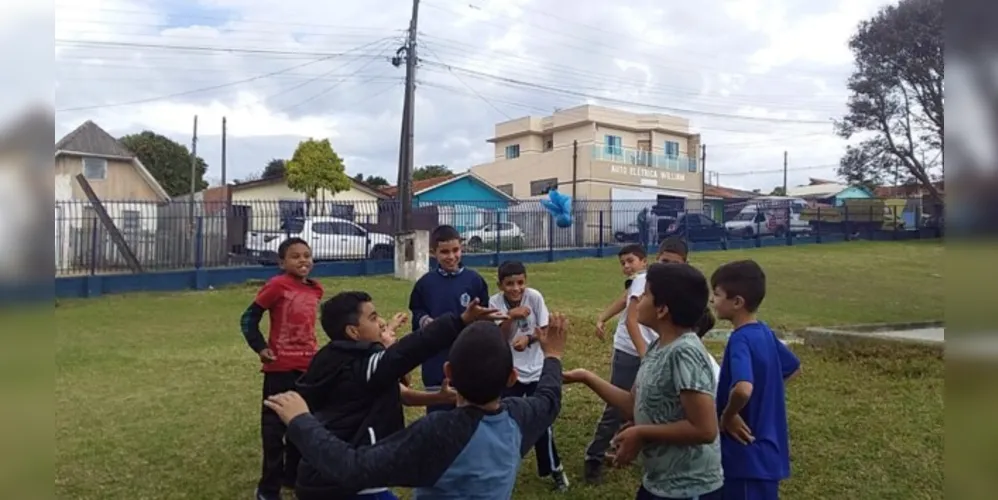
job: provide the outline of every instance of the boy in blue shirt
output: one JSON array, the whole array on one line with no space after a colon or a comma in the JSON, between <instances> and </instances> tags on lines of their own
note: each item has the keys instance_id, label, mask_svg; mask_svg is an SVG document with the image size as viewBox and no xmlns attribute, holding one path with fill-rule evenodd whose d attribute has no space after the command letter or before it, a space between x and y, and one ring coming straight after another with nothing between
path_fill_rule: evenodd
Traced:
<instances>
[{"instance_id":1,"label":"boy in blue shirt","mask_svg":"<svg viewBox=\"0 0 998 500\"><path fill-rule=\"evenodd\" d=\"M734 328L727 343L722 361L717 401L721 431L722 462L725 480L723 500L769 500L779 498L779 483L790 476L788 427L784 383L799 373L800 361L776 336L766 324L758 321L756 314L765 296L767 279L760 266L750 259L728 263L718 268L712 275L713 302L718 318L730 321Z\"/></svg>"},{"instance_id":2,"label":"boy in blue shirt","mask_svg":"<svg viewBox=\"0 0 998 500\"><path fill-rule=\"evenodd\" d=\"M430 233L430 245L431 253L438 263L437 268L430 271L420 278L413 287L409 301L413 330L420 330L435 319L447 314L460 315L471 301L477 298L481 304L487 304L489 300L488 285L482 276L472 269L466 268L461 264L462 248L460 233L453 227L448 225L440 225ZM439 391L444 379L443 366L447 359L447 350L445 349L422 364L421 373L424 386L427 391ZM427 405L427 414L434 411L451 409L454 405Z\"/></svg>"}]
</instances>

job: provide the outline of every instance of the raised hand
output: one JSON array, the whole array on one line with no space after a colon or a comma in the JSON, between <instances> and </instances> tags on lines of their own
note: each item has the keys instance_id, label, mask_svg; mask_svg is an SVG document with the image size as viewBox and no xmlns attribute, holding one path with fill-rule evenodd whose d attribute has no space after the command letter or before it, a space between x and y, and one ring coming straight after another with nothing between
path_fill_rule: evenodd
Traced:
<instances>
[{"instance_id":1,"label":"raised hand","mask_svg":"<svg viewBox=\"0 0 998 500\"><path fill-rule=\"evenodd\" d=\"M392 318L387 324L386 328L391 332L395 332L403 325L408 321L408 313L400 312L395 314Z\"/></svg>"},{"instance_id":2,"label":"raised hand","mask_svg":"<svg viewBox=\"0 0 998 500\"><path fill-rule=\"evenodd\" d=\"M592 374L588 370L584 369L575 369L563 372L563 384L581 383L585 383L586 379Z\"/></svg>"},{"instance_id":3,"label":"raised hand","mask_svg":"<svg viewBox=\"0 0 998 500\"><path fill-rule=\"evenodd\" d=\"M544 353L548 357L560 358L564 353L566 342L568 321L563 314L557 313L551 313L547 328L540 330L538 334L539 342Z\"/></svg>"},{"instance_id":4,"label":"raised hand","mask_svg":"<svg viewBox=\"0 0 998 500\"><path fill-rule=\"evenodd\" d=\"M461 319L466 325L483 320L490 320L492 321L506 319L506 315L502 313L497 309L493 308L482 307L478 298L474 298L468 305L465 310L461 315Z\"/></svg>"}]
</instances>

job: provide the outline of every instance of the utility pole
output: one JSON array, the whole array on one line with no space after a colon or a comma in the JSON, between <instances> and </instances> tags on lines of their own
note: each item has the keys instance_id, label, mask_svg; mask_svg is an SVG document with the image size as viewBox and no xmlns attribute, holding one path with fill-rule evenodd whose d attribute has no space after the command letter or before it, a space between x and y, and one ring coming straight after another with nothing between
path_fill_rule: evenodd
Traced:
<instances>
[{"instance_id":1,"label":"utility pole","mask_svg":"<svg viewBox=\"0 0 998 500\"><path fill-rule=\"evenodd\" d=\"M195 202L197 161L197 145L198 141L197 134L198 117L195 114L193 124L193 129L191 153L190 188L189 213L190 256L193 265L196 259L196 251Z\"/></svg>"},{"instance_id":2,"label":"utility pole","mask_svg":"<svg viewBox=\"0 0 998 500\"><path fill-rule=\"evenodd\" d=\"M222 119L221 146L221 181L223 187L227 185L226 169L227 153L226 149L227 129L227 120L225 116Z\"/></svg>"},{"instance_id":3,"label":"utility pole","mask_svg":"<svg viewBox=\"0 0 998 500\"><path fill-rule=\"evenodd\" d=\"M701 173L701 212L702 214L706 212L706 201L705 197L706 189L706 169L707 149L707 145L703 144L701 147L701 163L700 167Z\"/></svg>"},{"instance_id":4,"label":"utility pole","mask_svg":"<svg viewBox=\"0 0 998 500\"><path fill-rule=\"evenodd\" d=\"M788 152L784 150L783 161L783 196L787 196L787 191L788 161Z\"/></svg>"},{"instance_id":5,"label":"utility pole","mask_svg":"<svg viewBox=\"0 0 998 500\"><path fill-rule=\"evenodd\" d=\"M416 71L418 59L417 52L417 36L419 0L413 0L411 17L406 44L400 48L392 62L396 66L400 65L400 54L404 53L406 68L402 125L401 130L398 194L401 205L401 233L408 233L413 230L412 211L412 183L414 156L414 98Z\"/></svg>"}]
</instances>

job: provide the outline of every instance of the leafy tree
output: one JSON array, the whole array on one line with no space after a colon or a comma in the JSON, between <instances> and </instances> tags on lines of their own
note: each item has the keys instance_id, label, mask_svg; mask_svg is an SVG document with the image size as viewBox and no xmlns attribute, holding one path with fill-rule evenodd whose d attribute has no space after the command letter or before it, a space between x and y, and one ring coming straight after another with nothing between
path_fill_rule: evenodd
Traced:
<instances>
[{"instance_id":1,"label":"leafy tree","mask_svg":"<svg viewBox=\"0 0 998 500\"><path fill-rule=\"evenodd\" d=\"M357 181L365 183L373 187L380 188L389 186L389 182L384 177L378 176L369 176L365 177L364 173L358 173L352 178Z\"/></svg>"},{"instance_id":2,"label":"leafy tree","mask_svg":"<svg viewBox=\"0 0 998 500\"><path fill-rule=\"evenodd\" d=\"M137 155L138 158L171 197L190 193L191 171L191 165L192 159L190 150L185 146L167 137L147 130L137 134L128 135L118 139L124 146ZM199 191L207 188L208 184L204 178L207 168L207 164L201 157L195 157L195 189Z\"/></svg>"},{"instance_id":3,"label":"leafy tree","mask_svg":"<svg viewBox=\"0 0 998 500\"><path fill-rule=\"evenodd\" d=\"M847 140L857 135L865 138L857 144L849 146L840 163L839 174L849 182L869 186L881 185L903 172L905 179L911 179L922 185L933 198L941 201L940 194L933 183L942 162L925 158L942 158L944 130L943 107L943 0L902 0L898 5L884 7L871 19L861 23L849 43L856 60L856 68L847 85L852 93L848 101L848 114L837 124L838 134Z\"/></svg>"},{"instance_id":4,"label":"leafy tree","mask_svg":"<svg viewBox=\"0 0 998 500\"><path fill-rule=\"evenodd\" d=\"M280 178L285 176L286 170L286 160L275 158L269 161L265 167L261 175L262 179Z\"/></svg>"},{"instance_id":5,"label":"leafy tree","mask_svg":"<svg viewBox=\"0 0 998 500\"><path fill-rule=\"evenodd\" d=\"M350 189L351 185L350 178L346 175L343 161L332 148L328 138L320 141L310 139L299 143L291 160L286 163L286 179L288 187L295 191L305 194L308 200L315 200L321 191L327 191L333 194Z\"/></svg>"},{"instance_id":6,"label":"leafy tree","mask_svg":"<svg viewBox=\"0 0 998 500\"><path fill-rule=\"evenodd\" d=\"M786 192L782 186L776 186L769 194L769 196L786 196Z\"/></svg>"},{"instance_id":7,"label":"leafy tree","mask_svg":"<svg viewBox=\"0 0 998 500\"><path fill-rule=\"evenodd\" d=\"M415 169L413 172L413 180L416 181L446 176L455 174L445 165L425 165Z\"/></svg>"}]
</instances>

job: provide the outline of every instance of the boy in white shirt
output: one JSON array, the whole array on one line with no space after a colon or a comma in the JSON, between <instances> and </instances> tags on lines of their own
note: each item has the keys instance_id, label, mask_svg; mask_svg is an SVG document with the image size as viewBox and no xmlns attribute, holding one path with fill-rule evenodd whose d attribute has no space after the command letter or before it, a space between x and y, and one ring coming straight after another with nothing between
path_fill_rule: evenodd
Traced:
<instances>
[{"instance_id":1,"label":"boy in white shirt","mask_svg":"<svg viewBox=\"0 0 998 500\"><path fill-rule=\"evenodd\" d=\"M509 316L500 323L500 328L510 344L517 381L504 392L504 397L515 397L532 396L538 385L544 363L544 354L538 342L538 333L548 326L549 313L542 295L535 289L527 287L527 272L523 263L516 261L507 261L498 267L498 283L500 291L490 297L489 306ZM534 446L539 477L552 477L556 491L568 490L569 482L564 472L553 438L553 429L549 428Z\"/></svg>"},{"instance_id":2,"label":"boy in white shirt","mask_svg":"<svg viewBox=\"0 0 998 500\"><path fill-rule=\"evenodd\" d=\"M620 314L613 341L614 349L611 364L610 384L628 391L632 388L643 356L646 352L649 344L658 338L657 332L637 322L636 309L632 305L637 303L645 289L645 272L647 265L647 253L641 245L634 244L623 247L618 253L622 272L630 278L625 282L626 292L613 303L599 316L597 324L597 336L603 339L604 323L615 315ZM584 468L584 476L587 483L594 484L601 482L603 464L613 437L624 423L619 411L614 406L606 405L602 416L595 430L593 439L586 449Z\"/></svg>"}]
</instances>

